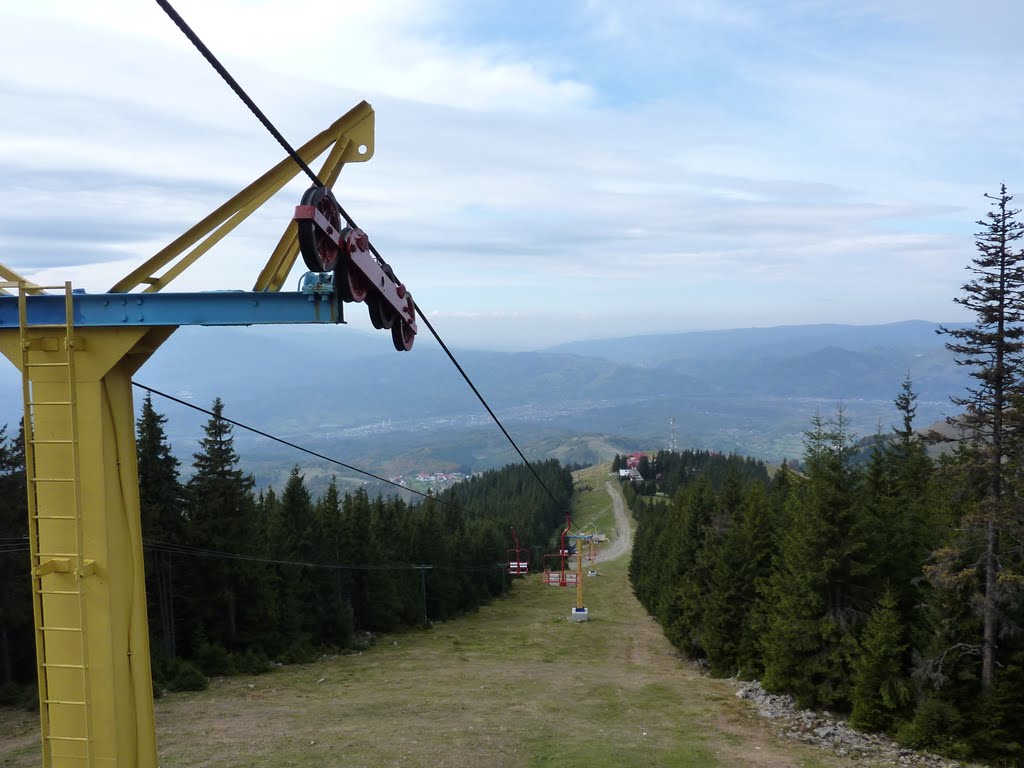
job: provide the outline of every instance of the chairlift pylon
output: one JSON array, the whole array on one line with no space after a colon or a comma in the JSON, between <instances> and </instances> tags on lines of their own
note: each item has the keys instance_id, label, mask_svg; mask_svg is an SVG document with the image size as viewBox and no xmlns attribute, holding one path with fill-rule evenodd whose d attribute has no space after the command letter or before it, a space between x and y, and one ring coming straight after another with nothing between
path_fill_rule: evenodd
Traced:
<instances>
[{"instance_id":1,"label":"chairlift pylon","mask_svg":"<svg viewBox=\"0 0 1024 768\"><path fill-rule=\"evenodd\" d=\"M566 525L561 534L559 552L552 554L543 555L543 577L544 583L553 586L566 586L575 585L578 577L578 572L566 569L566 562L570 554L569 547L565 541L571 527L571 520L570 515L566 513Z\"/></svg>"}]
</instances>

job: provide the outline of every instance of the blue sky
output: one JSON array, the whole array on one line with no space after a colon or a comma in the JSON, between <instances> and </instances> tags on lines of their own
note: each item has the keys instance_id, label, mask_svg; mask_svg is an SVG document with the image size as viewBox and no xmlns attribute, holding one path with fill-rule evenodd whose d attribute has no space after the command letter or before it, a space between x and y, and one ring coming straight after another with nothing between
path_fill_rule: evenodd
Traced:
<instances>
[{"instance_id":1,"label":"blue sky","mask_svg":"<svg viewBox=\"0 0 1024 768\"><path fill-rule=\"evenodd\" d=\"M915 319L965 320L953 302L973 252L973 233L1000 181L1022 194L1024 101L1014 81L1024 57L1014 36L1024 20L1024 3L994 0L975 13L960 0L630 1L517 2L350 0L329 4L299 0L179 0L174 4L291 141L298 145L363 98L377 110L376 155L369 163L348 167L335 191L452 344L533 349L569 339L651 332L820 322L871 323ZM100 292L281 158L277 145L151 0L40 0L0 7L0 261L41 282L64 281ZM249 288L303 190L298 180L173 285L180 290ZM369 327L362 313L353 313L353 326Z\"/></svg>"}]
</instances>

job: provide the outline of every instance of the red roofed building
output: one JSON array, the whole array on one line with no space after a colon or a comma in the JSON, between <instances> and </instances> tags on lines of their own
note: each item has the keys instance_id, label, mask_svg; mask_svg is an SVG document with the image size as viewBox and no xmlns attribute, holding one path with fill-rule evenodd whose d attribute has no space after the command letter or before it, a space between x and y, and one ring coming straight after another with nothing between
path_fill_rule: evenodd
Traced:
<instances>
[{"instance_id":1,"label":"red roofed building","mask_svg":"<svg viewBox=\"0 0 1024 768\"><path fill-rule=\"evenodd\" d=\"M626 464L628 469L637 469L639 465L641 459L645 454L641 452L637 452L629 455L626 460Z\"/></svg>"}]
</instances>

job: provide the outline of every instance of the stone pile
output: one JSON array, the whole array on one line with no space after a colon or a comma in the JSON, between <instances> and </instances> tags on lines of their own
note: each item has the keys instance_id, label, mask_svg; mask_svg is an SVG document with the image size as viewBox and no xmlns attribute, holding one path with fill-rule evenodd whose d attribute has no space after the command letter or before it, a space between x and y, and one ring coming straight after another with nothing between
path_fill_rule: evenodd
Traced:
<instances>
[{"instance_id":1,"label":"stone pile","mask_svg":"<svg viewBox=\"0 0 1024 768\"><path fill-rule=\"evenodd\" d=\"M782 737L800 741L822 748L832 750L835 754L870 764L898 766L913 766L917 768L960 768L963 764L950 759L905 748L883 735L862 733L850 727L847 722L828 713L798 709L790 696L767 693L757 681L733 680L729 682L738 687L736 696L752 703L759 715L773 722L774 730Z\"/></svg>"}]
</instances>

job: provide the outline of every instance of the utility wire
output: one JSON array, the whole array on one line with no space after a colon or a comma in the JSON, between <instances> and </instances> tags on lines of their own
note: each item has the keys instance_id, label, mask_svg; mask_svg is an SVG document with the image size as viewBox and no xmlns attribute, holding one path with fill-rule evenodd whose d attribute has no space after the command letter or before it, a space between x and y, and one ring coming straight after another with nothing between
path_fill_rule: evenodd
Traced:
<instances>
[{"instance_id":1,"label":"utility wire","mask_svg":"<svg viewBox=\"0 0 1024 768\"><path fill-rule=\"evenodd\" d=\"M503 425L456 358L442 339L419 306L413 302L419 316L477 397L488 413L548 495L555 504L559 505L558 501L540 477L533 465L525 456Z\"/></svg>"},{"instance_id":2,"label":"utility wire","mask_svg":"<svg viewBox=\"0 0 1024 768\"><path fill-rule=\"evenodd\" d=\"M392 480L352 465L271 434L247 424L228 418L223 415L217 416L212 411L133 380L133 386L235 426L313 456L427 499L431 499L440 504L474 517L504 526L508 526L508 521L489 516L461 506L439 497L410 488Z\"/></svg>"},{"instance_id":3,"label":"utility wire","mask_svg":"<svg viewBox=\"0 0 1024 768\"><path fill-rule=\"evenodd\" d=\"M225 81L279 143L296 163L301 168L317 187L324 186L317 176L308 166L297 152L276 128L203 42L171 5L167 0L155 0L158 4L220 75Z\"/></svg>"},{"instance_id":4,"label":"utility wire","mask_svg":"<svg viewBox=\"0 0 1024 768\"><path fill-rule=\"evenodd\" d=\"M155 0L158 4L221 76L225 81L318 188L324 186L316 175L210 50L171 5L167 0ZM557 504L557 500L496 415L419 306L414 303L416 312L502 432L552 500ZM368 248L396 282L400 282L394 272L369 240ZM356 222L338 202L339 212L350 227L358 228Z\"/></svg>"},{"instance_id":5,"label":"utility wire","mask_svg":"<svg viewBox=\"0 0 1024 768\"><path fill-rule=\"evenodd\" d=\"M460 507L431 494L418 491L389 479L304 447L287 440L268 433L244 423L234 420L222 415L218 416L211 411L207 409L138 382L132 381L133 386L210 416L253 433L350 470L425 498L432 499L437 502L472 515L479 514ZM485 518L500 522L493 518Z\"/></svg>"},{"instance_id":6,"label":"utility wire","mask_svg":"<svg viewBox=\"0 0 1024 768\"><path fill-rule=\"evenodd\" d=\"M201 548L144 538L142 544L152 550L172 553L216 558L248 561L267 564L300 566L310 568L319 568L337 570L374 571L410 570L426 568L433 566L402 563L374 564L330 564L276 559Z\"/></svg>"},{"instance_id":7,"label":"utility wire","mask_svg":"<svg viewBox=\"0 0 1024 768\"><path fill-rule=\"evenodd\" d=\"M324 188L324 185L319 178L309 167L302 158L210 50L171 5L167 0L155 0L160 6L236 94L285 150L288 154L311 180L316 187ZM354 220L338 201L334 199L340 214L351 228L358 228ZM372 243L368 243L369 249L387 271L394 273Z\"/></svg>"},{"instance_id":8,"label":"utility wire","mask_svg":"<svg viewBox=\"0 0 1024 768\"><path fill-rule=\"evenodd\" d=\"M294 566L335 570L358 571L390 571L435 570L453 572L489 572L497 568L504 568L506 563L500 562L477 566L462 566L446 564L383 563L379 564L356 564L320 563L277 559L208 549L143 538L144 547L153 551L185 555L208 557L218 559L238 560L265 564Z\"/></svg>"}]
</instances>

